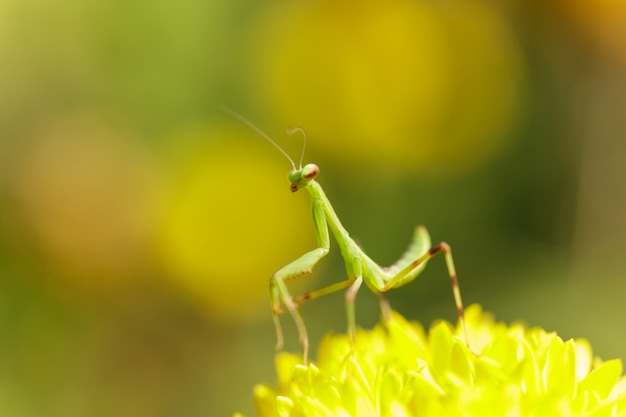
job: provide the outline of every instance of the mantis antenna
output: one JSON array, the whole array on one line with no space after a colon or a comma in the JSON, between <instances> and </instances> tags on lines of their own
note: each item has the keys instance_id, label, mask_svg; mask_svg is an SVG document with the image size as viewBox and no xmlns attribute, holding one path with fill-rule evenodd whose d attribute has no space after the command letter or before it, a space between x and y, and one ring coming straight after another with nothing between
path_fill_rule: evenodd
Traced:
<instances>
[{"instance_id":1,"label":"mantis antenna","mask_svg":"<svg viewBox=\"0 0 626 417\"><path fill-rule=\"evenodd\" d=\"M303 146L300 160L299 165L299 169L302 169L302 165L305 152L306 144L306 135L303 129L299 127L294 127L296 128L287 128L287 133L288 135L292 135L296 133L297 132L301 132L303 136Z\"/></svg>"},{"instance_id":2,"label":"mantis antenna","mask_svg":"<svg viewBox=\"0 0 626 417\"><path fill-rule=\"evenodd\" d=\"M296 166L293 160L283 148L279 145L263 131L251 122L241 115L233 110L226 106L222 105L218 107L223 111L227 113L240 121L259 134L274 146L288 159L292 166L294 170L296 170ZM302 160L299 164L301 165ZM303 129L297 128L301 130Z\"/></svg>"}]
</instances>

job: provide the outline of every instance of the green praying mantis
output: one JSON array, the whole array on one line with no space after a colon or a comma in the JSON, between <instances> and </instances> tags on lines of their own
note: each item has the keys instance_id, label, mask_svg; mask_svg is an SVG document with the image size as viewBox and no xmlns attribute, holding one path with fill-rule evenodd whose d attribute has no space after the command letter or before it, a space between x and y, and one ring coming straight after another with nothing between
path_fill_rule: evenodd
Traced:
<instances>
[{"instance_id":1,"label":"green praying mantis","mask_svg":"<svg viewBox=\"0 0 626 417\"><path fill-rule=\"evenodd\" d=\"M303 135L303 148L298 168L289 154L264 132L241 115L226 107L220 107L224 111L237 119L258 133L280 151L291 162L292 168L288 175L291 193L304 189L310 193L317 247L277 270L270 279L270 295L273 319L277 340L276 350L282 350L284 338L279 316L285 313L281 306L285 306L295 322L303 352L303 362L307 364L309 340L301 309L303 303L340 290L347 289L345 294L348 334L353 343L356 331L355 310L355 299L358 291L364 282L378 298L383 317L388 320L391 316L391 310L383 294L389 290L403 286L414 280L425 267L428 261L439 252L444 254L457 311L467 345L468 343L462 300L450 246L445 241L431 247L430 237L425 227L417 226L410 245L397 262L388 267L381 267L368 256L350 236L343 226L324 191L316 179L320 171L318 166L312 163L302 165L306 144L306 136L301 128L288 129L287 134L299 132ZM329 230L333 234L345 263L348 279L307 293L294 298L286 286L286 281L311 274L314 267L330 251L330 238Z\"/></svg>"}]
</instances>

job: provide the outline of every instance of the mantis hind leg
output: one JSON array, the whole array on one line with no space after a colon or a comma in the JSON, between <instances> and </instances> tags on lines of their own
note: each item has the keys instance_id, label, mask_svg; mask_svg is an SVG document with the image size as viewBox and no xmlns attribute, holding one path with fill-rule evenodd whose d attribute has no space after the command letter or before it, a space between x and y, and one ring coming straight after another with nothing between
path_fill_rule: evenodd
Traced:
<instances>
[{"instance_id":1,"label":"mantis hind leg","mask_svg":"<svg viewBox=\"0 0 626 417\"><path fill-rule=\"evenodd\" d=\"M452 255L451 247L445 242L441 242L431 248L424 254L409 264L388 280L385 286L378 290L385 292L394 287L401 283L403 279L417 268L422 267L424 263L440 252L444 253L445 260L452 288L455 303L466 345L470 348L464 314L464 309L459 285L455 267Z\"/></svg>"}]
</instances>

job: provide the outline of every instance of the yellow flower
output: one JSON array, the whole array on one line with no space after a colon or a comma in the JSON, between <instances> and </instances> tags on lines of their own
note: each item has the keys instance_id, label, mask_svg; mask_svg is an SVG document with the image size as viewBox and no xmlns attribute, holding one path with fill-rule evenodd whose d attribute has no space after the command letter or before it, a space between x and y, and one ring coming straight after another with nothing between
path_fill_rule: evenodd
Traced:
<instances>
[{"instance_id":1,"label":"yellow flower","mask_svg":"<svg viewBox=\"0 0 626 417\"><path fill-rule=\"evenodd\" d=\"M527 328L521 324L506 325L496 322L476 304L466 310L470 349L466 344L459 327L442 321L433 325L427 335L419 323L409 323L397 313L387 322L357 333L355 346L351 345L346 335L327 335L321 344L317 363L302 365L300 357L285 353L277 355L278 384L274 387L259 384L254 391L255 405L259 416L505 416L626 416L626 384L620 360L602 361L593 357L589 343L581 339L564 341L554 333L538 328Z\"/></svg>"}]
</instances>

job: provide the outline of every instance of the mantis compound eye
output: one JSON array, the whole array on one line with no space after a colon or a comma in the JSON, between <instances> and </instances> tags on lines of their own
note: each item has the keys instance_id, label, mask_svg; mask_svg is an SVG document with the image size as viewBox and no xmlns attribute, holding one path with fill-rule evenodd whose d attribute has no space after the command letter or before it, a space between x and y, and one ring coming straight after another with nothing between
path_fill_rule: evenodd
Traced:
<instances>
[{"instance_id":1,"label":"mantis compound eye","mask_svg":"<svg viewBox=\"0 0 626 417\"><path fill-rule=\"evenodd\" d=\"M312 179L316 177L319 173L319 168L317 165L313 164L307 164L302 170L302 174L303 178L308 179Z\"/></svg>"}]
</instances>

